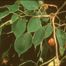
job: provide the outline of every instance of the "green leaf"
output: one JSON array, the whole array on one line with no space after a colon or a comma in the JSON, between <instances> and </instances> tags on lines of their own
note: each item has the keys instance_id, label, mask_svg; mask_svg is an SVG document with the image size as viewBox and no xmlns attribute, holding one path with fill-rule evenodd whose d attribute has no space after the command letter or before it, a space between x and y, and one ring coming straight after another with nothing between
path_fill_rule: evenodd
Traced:
<instances>
[{"instance_id":1,"label":"green leaf","mask_svg":"<svg viewBox=\"0 0 66 66\"><path fill-rule=\"evenodd\" d=\"M63 47L66 42L66 33L59 29L57 29L56 33L57 39L59 43L59 45Z\"/></svg>"},{"instance_id":2,"label":"green leaf","mask_svg":"<svg viewBox=\"0 0 66 66\"><path fill-rule=\"evenodd\" d=\"M27 1L23 0L20 0L21 4L23 5L25 9L32 10L38 9L39 5L37 1L33 0L25 0Z\"/></svg>"},{"instance_id":3,"label":"green leaf","mask_svg":"<svg viewBox=\"0 0 66 66\"><path fill-rule=\"evenodd\" d=\"M48 38L52 33L52 28L50 24L47 24L47 25L43 27L37 31L35 33L33 37L33 42L34 46L38 46L41 42L42 40Z\"/></svg>"},{"instance_id":4,"label":"green leaf","mask_svg":"<svg viewBox=\"0 0 66 66\"><path fill-rule=\"evenodd\" d=\"M41 24L40 18L31 18L28 24L27 28L28 32L34 32L41 28L42 27Z\"/></svg>"},{"instance_id":5,"label":"green leaf","mask_svg":"<svg viewBox=\"0 0 66 66\"><path fill-rule=\"evenodd\" d=\"M43 28L45 29L44 38L48 38L52 33L53 31L52 27L50 23L49 23Z\"/></svg>"},{"instance_id":6,"label":"green leaf","mask_svg":"<svg viewBox=\"0 0 66 66\"><path fill-rule=\"evenodd\" d=\"M0 19L4 18L5 17L8 15L9 15L9 11L2 11L4 12L0 12Z\"/></svg>"},{"instance_id":7,"label":"green leaf","mask_svg":"<svg viewBox=\"0 0 66 66\"><path fill-rule=\"evenodd\" d=\"M41 18L42 22L48 23L47 22L49 21L49 17L43 17L45 18ZM48 15L46 11L43 12L44 15Z\"/></svg>"},{"instance_id":8,"label":"green leaf","mask_svg":"<svg viewBox=\"0 0 66 66\"><path fill-rule=\"evenodd\" d=\"M31 48L32 44L32 35L29 33L25 33L25 34L20 36L20 37L16 39L14 46L15 51L19 54L17 55L20 55L24 53L30 48Z\"/></svg>"},{"instance_id":9,"label":"green leaf","mask_svg":"<svg viewBox=\"0 0 66 66\"><path fill-rule=\"evenodd\" d=\"M60 54L63 55L64 51L65 51L64 46L66 42L66 33L59 29L57 29L56 34L59 45Z\"/></svg>"},{"instance_id":10,"label":"green leaf","mask_svg":"<svg viewBox=\"0 0 66 66\"><path fill-rule=\"evenodd\" d=\"M14 13L14 12L18 11L19 8L18 4L14 4L12 5L8 5L7 7L10 13Z\"/></svg>"},{"instance_id":11,"label":"green leaf","mask_svg":"<svg viewBox=\"0 0 66 66\"><path fill-rule=\"evenodd\" d=\"M61 56L63 56L65 49L65 47L64 49L61 45L59 48Z\"/></svg>"},{"instance_id":12,"label":"green leaf","mask_svg":"<svg viewBox=\"0 0 66 66\"><path fill-rule=\"evenodd\" d=\"M35 47L39 45L43 39L44 38L44 34L45 30L44 32L43 28L40 29L34 33L33 40L32 41Z\"/></svg>"},{"instance_id":13,"label":"green leaf","mask_svg":"<svg viewBox=\"0 0 66 66\"><path fill-rule=\"evenodd\" d=\"M14 33L16 37L18 37L25 32L26 28L26 20L24 19L18 19L17 21L12 24L12 30Z\"/></svg>"},{"instance_id":14,"label":"green leaf","mask_svg":"<svg viewBox=\"0 0 66 66\"><path fill-rule=\"evenodd\" d=\"M48 22L49 20L49 18L42 18L42 22Z\"/></svg>"},{"instance_id":15,"label":"green leaf","mask_svg":"<svg viewBox=\"0 0 66 66\"><path fill-rule=\"evenodd\" d=\"M18 20L19 16L17 14L13 14L11 18L12 22L11 24L12 24L16 21Z\"/></svg>"}]
</instances>

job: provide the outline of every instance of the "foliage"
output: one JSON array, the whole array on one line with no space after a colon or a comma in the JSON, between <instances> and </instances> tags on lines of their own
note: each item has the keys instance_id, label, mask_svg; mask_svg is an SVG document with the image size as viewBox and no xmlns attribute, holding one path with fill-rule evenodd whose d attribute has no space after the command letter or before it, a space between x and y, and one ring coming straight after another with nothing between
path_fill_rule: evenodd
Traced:
<instances>
[{"instance_id":1,"label":"foliage","mask_svg":"<svg viewBox=\"0 0 66 66\"><path fill-rule=\"evenodd\" d=\"M40 57L42 52L43 52L42 48L43 50L43 41L47 40L46 41L46 44L47 44L49 43L47 43L49 38L52 37L54 38L56 46L55 48L58 52L57 48L59 49L60 53L61 56L63 56L65 49L65 47L64 47L66 44L66 23L61 24L63 23L61 22L63 21L59 22L58 23L59 19L56 23L55 21L57 17L60 18L55 14L57 13L57 15L60 11L60 10L59 8L59 12L53 13L47 14L47 11L45 11L49 8L48 6L56 8L58 7L55 5L50 4L46 4L41 1L37 0L15 0L17 1L13 4L9 5L7 5L4 7L2 7L7 9L3 11L0 11L0 21L4 20L2 19L4 18L11 14L12 14L9 20L5 21L4 23L0 24L0 35L2 35L3 29L3 27L10 25L11 27L11 31L6 34L12 33L14 34L16 38L14 42L14 48L18 55L19 56L20 56L25 53L34 45L34 48L38 48L36 47L40 46ZM47 50L46 54L48 51L47 52L48 48L47 47L46 52ZM65 5L66 3L66 2L64 3ZM54 21L52 20L55 19ZM62 27L63 29L60 28ZM50 45L49 47L51 48ZM45 45L47 46L49 45L47 45ZM59 48L58 47L59 44ZM57 55L57 52L56 53Z\"/></svg>"}]
</instances>

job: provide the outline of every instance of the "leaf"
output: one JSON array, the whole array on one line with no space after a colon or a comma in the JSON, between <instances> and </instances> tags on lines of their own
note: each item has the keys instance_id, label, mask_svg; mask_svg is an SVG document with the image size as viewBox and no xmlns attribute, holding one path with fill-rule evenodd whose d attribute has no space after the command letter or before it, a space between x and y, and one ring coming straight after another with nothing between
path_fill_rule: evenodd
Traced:
<instances>
[{"instance_id":1,"label":"leaf","mask_svg":"<svg viewBox=\"0 0 66 66\"><path fill-rule=\"evenodd\" d=\"M59 45L63 47L66 42L66 33L59 29L57 29L56 33L57 39L59 43Z\"/></svg>"},{"instance_id":2,"label":"leaf","mask_svg":"<svg viewBox=\"0 0 66 66\"><path fill-rule=\"evenodd\" d=\"M49 20L49 18L42 18L42 22L48 22Z\"/></svg>"},{"instance_id":3,"label":"leaf","mask_svg":"<svg viewBox=\"0 0 66 66\"><path fill-rule=\"evenodd\" d=\"M4 12L0 12L0 19L4 18L5 17L8 15L9 15L9 11L2 11Z\"/></svg>"},{"instance_id":4,"label":"leaf","mask_svg":"<svg viewBox=\"0 0 66 66\"><path fill-rule=\"evenodd\" d=\"M52 27L50 23L49 23L43 28L45 29L44 38L48 38L52 33L53 31Z\"/></svg>"},{"instance_id":5,"label":"leaf","mask_svg":"<svg viewBox=\"0 0 66 66\"><path fill-rule=\"evenodd\" d=\"M65 51L64 46L66 42L66 33L59 29L57 29L56 34L59 45L60 54L63 55L64 51Z\"/></svg>"},{"instance_id":6,"label":"leaf","mask_svg":"<svg viewBox=\"0 0 66 66\"><path fill-rule=\"evenodd\" d=\"M15 40L14 48L15 50L18 54L19 55L23 54L24 53L30 48L31 48L32 44L32 35L29 33L25 33L25 34L20 36L20 37Z\"/></svg>"},{"instance_id":7,"label":"leaf","mask_svg":"<svg viewBox=\"0 0 66 66\"><path fill-rule=\"evenodd\" d=\"M60 46L60 48L59 48L61 56L63 56L65 49L65 48Z\"/></svg>"},{"instance_id":8,"label":"leaf","mask_svg":"<svg viewBox=\"0 0 66 66\"><path fill-rule=\"evenodd\" d=\"M13 14L11 18L12 22L11 24L18 20L18 18L19 18L17 14Z\"/></svg>"},{"instance_id":9,"label":"leaf","mask_svg":"<svg viewBox=\"0 0 66 66\"><path fill-rule=\"evenodd\" d=\"M44 38L44 34L45 30L44 32L43 28L40 29L34 33L33 40L32 41L35 47L39 45L43 39Z\"/></svg>"},{"instance_id":10,"label":"leaf","mask_svg":"<svg viewBox=\"0 0 66 66\"><path fill-rule=\"evenodd\" d=\"M8 5L7 7L10 13L14 13L14 12L18 11L19 8L18 4L14 4L12 5Z\"/></svg>"},{"instance_id":11,"label":"leaf","mask_svg":"<svg viewBox=\"0 0 66 66\"><path fill-rule=\"evenodd\" d=\"M34 46L38 46L41 42L42 40L48 38L52 33L52 28L50 24L49 24L45 26L35 32L33 38L33 42Z\"/></svg>"},{"instance_id":12,"label":"leaf","mask_svg":"<svg viewBox=\"0 0 66 66\"><path fill-rule=\"evenodd\" d=\"M17 21L13 24L12 25L12 30L14 33L16 37L18 37L25 32L26 28L26 20L24 19L18 19L18 21Z\"/></svg>"},{"instance_id":13,"label":"leaf","mask_svg":"<svg viewBox=\"0 0 66 66\"><path fill-rule=\"evenodd\" d=\"M33 0L25 0L27 1L23 0L20 0L21 4L23 5L25 9L32 10L38 9L39 5L37 1Z\"/></svg>"},{"instance_id":14,"label":"leaf","mask_svg":"<svg viewBox=\"0 0 66 66\"><path fill-rule=\"evenodd\" d=\"M28 32L34 32L41 28L42 27L41 24L40 18L31 18L28 24L27 28Z\"/></svg>"}]
</instances>

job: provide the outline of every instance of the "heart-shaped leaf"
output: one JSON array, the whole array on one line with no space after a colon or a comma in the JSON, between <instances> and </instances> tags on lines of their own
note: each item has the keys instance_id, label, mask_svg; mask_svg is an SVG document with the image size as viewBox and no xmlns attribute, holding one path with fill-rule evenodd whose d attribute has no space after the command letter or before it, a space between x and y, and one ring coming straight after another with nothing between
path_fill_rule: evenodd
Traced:
<instances>
[{"instance_id":1,"label":"heart-shaped leaf","mask_svg":"<svg viewBox=\"0 0 66 66\"><path fill-rule=\"evenodd\" d=\"M28 32L34 32L41 28L42 27L41 24L40 18L31 18L28 24L27 28Z\"/></svg>"},{"instance_id":2,"label":"heart-shaped leaf","mask_svg":"<svg viewBox=\"0 0 66 66\"><path fill-rule=\"evenodd\" d=\"M27 1L23 0L20 0L21 4L23 5L25 9L32 10L34 10L38 8L39 6L38 2L35 0L25 0Z\"/></svg>"},{"instance_id":3,"label":"heart-shaped leaf","mask_svg":"<svg viewBox=\"0 0 66 66\"><path fill-rule=\"evenodd\" d=\"M12 24L12 30L14 33L16 37L18 37L22 34L23 34L26 29L26 20L24 19L18 19L17 21Z\"/></svg>"},{"instance_id":4,"label":"heart-shaped leaf","mask_svg":"<svg viewBox=\"0 0 66 66\"><path fill-rule=\"evenodd\" d=\"M66 42L66 33L59 29L57 29L56 34L59 45L60 49L59 47L60 53L62 56L65 50L64 46Z\"/></svg>"},{"instance_id":5,"label":"heart-shaped leaf","mask_svg":"<svg viewBox=\"0 0 66 66\"><path fill-rule=\"evenodd\" d=\"M34 46L38 46L41 42L42 40L48 38L52 33L52 26L49 24L51 23L48 24L37 31L35 33L33 37L33 41L32 39Z\"/></svg>"},{"instance_id":6,"label":"heart-shaped leaf","mask_svg":"<svg viewBox=\"0 0 66 66\"><path fill-rule=\"evenodd\" d=\"M31 48L32 44L32 35L29 33L25 33L25 34L20 36L20 37L15 40L14 48L15 50L18 54L19 55L23 54L24 53L30 48Z\"/></svg>"}]
</instances>

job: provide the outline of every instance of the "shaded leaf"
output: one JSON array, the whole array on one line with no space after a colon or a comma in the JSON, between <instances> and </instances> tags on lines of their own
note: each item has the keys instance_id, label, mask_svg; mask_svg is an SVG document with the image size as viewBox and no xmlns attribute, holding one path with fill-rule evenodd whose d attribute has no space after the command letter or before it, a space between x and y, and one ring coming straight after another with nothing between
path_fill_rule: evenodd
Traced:
<instances>
[{"instance_id":1,"label":"shaded leaf","mask_svg":"<svg viewBox=\"0 0 66 66\"><path fill-rule=\"evenodd\" d=\"M47 22L49 21L49 17L46 18L46 17L42 18L41 17L42 22L48 23ZM44 15L48 15L46 11L43 12Z\"/></svg>"},{"instance_id":2,"label":"shaded leaf","mask_svg":"<svg viewBox=\"0 0 66 66\"><path fill-rule=\"evenodd\" d=\"M62 56L64 52L65 51L64 46L66 42L66 33L59 29L57 29L56 34L59 45L60 49L59 47L60 53Z\"/></svg>"},{"instance_id":3,"label":"shaded leaf","mask_svg":"<svg viewBox=\"0 0 66 66\"><path fill-rule=\"evenodd\" d=\"M38 8L39 6L38 2L34 0L25 0L27 1L23 0L20 0L21 4L23 5L25 9L32 10L34 10Z\"/></svg>"},{"instance_id":4,"label":"shaded leaf","mask_svg":"<svg viewBox=\"0 0 66 66\"><path fill-rule=\"evenodd\" d=\"M59 48L61 56L63 56L65 49L65 48L60 46L60 48Z\"/></svg>"},{"instance_id":5,"label":"shaded leaf","mask_svg":"<svg viewBox=\"0 0 66 66\"><path fill-rule=\"evenodd\" d=\"M44 38L48 38L52 33L53 31L52 27L50 23L49 23L43 28L45 29Z\"/></svg>"},{"instance_id":6,"label":"shaded leaf","mask_svg":"<svg viewBox=\"0 0 66 66\"><path fill-rule=\"evenodd\" d=\"M59 43L59 45L63 47L66 42L66 33L59 29L57 29L56 33L57 39Z\"/></svg>"},{"instance_id":7,"label":"shaded leaf","mask_svg":"<svg viewBox=\"0 0 66 66\"><path fill-rule=\"evenodd\" d=\"M32 35L29 33L25 33L25 34L20 36L20 37L15 40L14 48L15 50L18 54L19 55L23 54L24 53L30 48L31 48L32 44Z\"/></svg>"},{"instance_id":8,"label":"shaded leaf","mask_svg":"<svg viewBox=\"0 0 66 66\"><path fill-rule=\"evenodd\" d=\"M11 18L12 22L13 23L18 20L19 16L17 14L13 14Z\"/></svg>"},{"instance_id":9,"label":"shaded leaf","mask_svg":"<svg viewBox=\"0 0 66 66\"><path fill-rule=\"evenodd\" d=\"M42 40L48 38L52 33L52 28L50 24L47 24L47 25L43 27L37 31L35 33L33 37L33 43L36 47L37 46L40 44Z\"/></svg>"},{"instance_id":10,"label":"shaded leaf","mask_svg":"<svg viewBox=\"0 0 66 66\"><path fill-rule=\"evenodd\" d=\"M35 33L33 37L33 40L32 41L35 47L39 45L43 39L44 38L44 34L45 30L44 32L43 28L42 28L37 31Z\"/></svg>"},{"instance_id":11,"label":"shaded leaf","mask_svg":"<svg viewBox=\"0 0 66 66\"><path fill-rule=\"evenodd\" d=\"M28 32L34 32L41 28L42 27L41 24L40 18L31 18L28 24L27 28Z\"/></svg>"},{"instance_id":12,"label":"shaded leaf","mask_svg":"<svg viewBox=\"0 0 66 66\"><path fill-rule=\"evenodd\" d=\"M26 20L24 19L19 19L13 24L12 25L12 30L14 33L16 37L18 37L22 34L23 34L26 29Z\"/></svg>"},{"instance_id":13,"label":"shaded leaf","mask_svg":"<svg viewBox=\"0 0 66 66\"><path fill-rule=\"evenodd\" d=\"M4 12L0 12L0 19L4 18L5 17L8 15L9 15L9 11L2 11Z\"/></svg>"}]
</instances>

